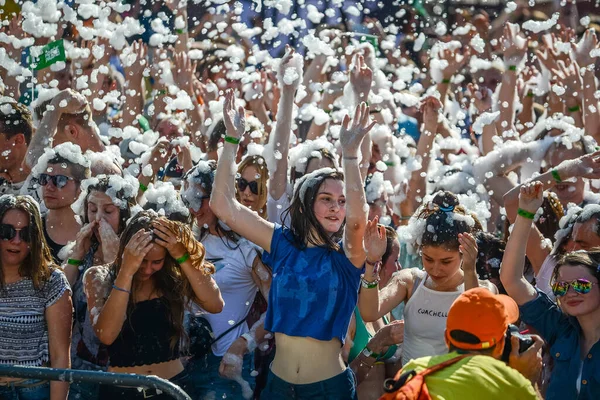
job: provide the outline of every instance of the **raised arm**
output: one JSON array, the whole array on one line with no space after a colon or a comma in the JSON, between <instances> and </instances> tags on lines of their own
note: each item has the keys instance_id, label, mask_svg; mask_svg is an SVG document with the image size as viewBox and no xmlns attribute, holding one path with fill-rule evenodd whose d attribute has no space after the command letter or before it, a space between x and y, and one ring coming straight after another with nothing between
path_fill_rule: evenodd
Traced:
<instances>
[{"instance_id":1,"label":"raised arm","mask_svg":"<svg viewBox=\"0 0 600 400\"><path fill-rule=\"evenodd\" d=\"M365 253L363 245L363 238L366 226L368 209L364 189L364 184L359 167L358 152L362 141L375 124L375 122L370 122L369 111L367 104L363 102L356 107L352 124L348 115L344 117L340 134L340 142L342 149L342 165L345 177L346 199L346 223L344 229L344 250L346 255L355 267L362 268L365 261Z\"/></svg>"},{"instance_id":2,"label":"raised arm","mask_svg":"<svg viewBox=\"0 0 600 400\"><path fill-rule=\"evenodd\" d=\"M427 174L431 158L431 153L433 142L437 133L439 123L438 120L441 103L435 97L429 97L424 100L423 106L423 128L418 142L416 158L420 161L421 168L411 173L405 202L409 205L410 212L406 215L411 215L418 207L422 199L426 194L426 181L422 174Z\"/></svg>"},{"instance_id":3,"label":"raised arm","mask_svg":"<svg viewBox=\"0 0 600 400\"><path fill-rule=\"evenodd\" d=\"M520 35L518 25L509 23L505 26L503 42L504 50L504 62L507 70L504 72L499 95L499 102L500 118L498 128L501 132L503 137L505 137L504 132L512 130L516 134L516 129L514 124L515 116L514 101L516 90L518 75L518 68L520 68L527 51L527 39Z\"/></svg>"},{"instance_id":4,"label":"raised arm","mask_svg":"<svg viewBox=\"0 0 600 400\"><path fill-rule=\"evenodd\" d=\"M502 262L500 273L501 281L508 295L516 301L518 305L522 305L536 298L537 293L534 287L527 281L523 275L527 243L533 220L533 216L541 206L543 201L543 186L541 182L536 181L521 186L519 198L519 207L521 211L517 217L515 222L507 244Z\"/></svg>"},{"instance_id":5,"label":"raised arm","mask_svg":"<svg viewBox=\"0 0 600 400\"><path fill-rule=\"evenodd\" d=\"M228 90L225 97L223 114L227 132L222 152L219 158L210 204L212 210L220 220L227 224L232 230L269 252L274 229L274 225L260 217L257 213L244 206L237 201L235 195L235 177L236 173L235 162L235 156L239 142L245 130L245 117L243 107L236 108L233 90Z\"/></svg>"},{"instance_id":6,"label":"raised arm","mask_svg":"<svg viewBox=\"0 0 600 400\"><path fill-rule=\"evenodd\" d=\"M588 29L585 33L581 41L576 45L572 42L572 47L576 62L579 68L584 69L583 76L583 110L585 133L595 138L597 142L600 142L600 112L598 109L598 100L594 97L597 87L594 72L594 68L595 58L591 57L592 52L598 48L598 42L594 29Z\"/></svg>"},{"instance_id":7,"label":"raised arm","mask_svg":"<svg viewBox=\"0 0 600 400\"><path fill-rule=\"evenodd\" d=\"M51 107L46 110L37 130L33 136L29 145L27 155L25 158L26 165L31 168L35 165L40 157L43 153L45 148L52 147L50 143L56 133L57 128L60 118L63 113L71 114L80 112L86 107L87 102L84 96L70 89L66 89L58 93L50 103Z\"/></svg>"},{"instance_id":8,"label":"raised arm","mask_svg":"<svg viewBox=\"0 0 600 400\"><path fill-rule=\"evenodd\" d=\"M220 290L211 275L204 272L202 266L204 259L205 251L203 246L194 239L191 231L187 227L183 233L178 235L181 227L174 224L165 218L158 218L153 224L156 243L166 248L170 255L177 260L184 257L187 254L193 256L179 264L181 270L190 284L195 296L194 302L201 306L204 310L210 313L220 313L224 305ZM182 240L182 235L186 239Z\"/></svg>"},{"instance_id":9,"label":"raised arm","mask_svg":"<svg viewBox=\"0 0 600 400\"><path fill-rule=\"evenodd\" d=\"M270 172L269 193L274 200L279 200L285 193L287 187L288 175L287 177L288 163L289 141L290 137L295 93L301 78L299 77L290 84L286 84L284 77L285 71L289 68L293 68L291 65L292 59L296 57L293 48L287 47L286 52L279 66L278 83L281 89L281 95L279 103L275 128L274 133L270 135L268 148L274 152L278 152L281 156L275 158L275 164Z\"/></svg>"},{"instance_id":10,"label":"raised arm","mask_svg":"<svg viewBox=\"0 0 600 400\"><path fill-rule=\"evenodd\" d=\"M120 269L112 287L108 287L105 271L100 270L108 267L92 267L84 277L84 282L88 304L88 310L91 316L92 325L99 340L106 345L112 344L118 336L126 319L127 306L129 302L134 276L147 253L153 248L152 232L141 230L134 234L125 248ZM106 300L106 293L110 294Z\"/></svg>"}]
</instances>

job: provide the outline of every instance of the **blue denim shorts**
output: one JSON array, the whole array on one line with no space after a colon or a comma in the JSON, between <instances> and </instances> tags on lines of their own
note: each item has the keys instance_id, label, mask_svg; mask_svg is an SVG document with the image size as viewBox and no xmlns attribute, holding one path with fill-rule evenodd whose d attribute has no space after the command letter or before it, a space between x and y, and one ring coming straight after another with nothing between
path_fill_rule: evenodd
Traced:
<instances>
[{"instance_id":1,"label":"blue denim shorts","mask_svg":"<svg viewBox=\"0 0 600 400\"><path fill-rule=\"evenodd\" d=\"M356 387L356 379L353 371L348 367L344 372L329 379L309 384L291 384L278 377L270 370L266 385L261 394L260 400L353 400L357 400Z\"/></svg>"},{"instance_id":2,"label":"blue denim shorts","mask_svg":"<svg viewBox=\"0 0 600 400\"><path fill-rule=\"evenodd\" d=\"M0 386L0 400L46 400L50 398L50 383L47 381L42 381L35 379L31 379L29 380L21 381L16 385Z\"/></svg>"}]
</instances>

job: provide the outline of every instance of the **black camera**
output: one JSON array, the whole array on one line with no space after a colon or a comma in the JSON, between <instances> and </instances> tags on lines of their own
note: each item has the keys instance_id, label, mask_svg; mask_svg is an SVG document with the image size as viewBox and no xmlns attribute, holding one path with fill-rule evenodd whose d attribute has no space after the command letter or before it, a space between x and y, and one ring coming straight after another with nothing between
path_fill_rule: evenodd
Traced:
<instances>
[{"instance_id":1,"label":"black camera","mask_svg":"<svg viewBox=\"0 0 600 400\"><path fill-rule=\"evenodd\" d=\"M502 361L508 363L510 354L512 350L511 336L515 336L519 338L519 354L523 353L533 345L534 341L530 335L526 334L521 334L517 326L510 324L508 327L507 332L505 338L505 343L504 350L502 356Z\"/></svg>"}]
</instances>

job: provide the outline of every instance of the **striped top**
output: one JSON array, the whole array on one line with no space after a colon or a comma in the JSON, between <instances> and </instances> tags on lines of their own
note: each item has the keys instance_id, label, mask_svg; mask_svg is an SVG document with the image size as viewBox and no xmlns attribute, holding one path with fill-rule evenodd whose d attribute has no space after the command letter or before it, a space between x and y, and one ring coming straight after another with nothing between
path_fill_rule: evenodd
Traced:
<instances>
[{"instance_id":1,"label":"striped top","mask_svg":"<svg viewBox=\"0 0 600 400\"><path fill-rule=\"evenodd\" d=\"M34 287L30 278L24 278L17 282L8 284L0 291L0 365L8 365L41 366L49 362L49 354L48 331L45 316L45 310L57 302L67 290L71 292L70 286L63 272L56 268L51 274L50 278L38 291Z\"/></svg>"}]
</instances>

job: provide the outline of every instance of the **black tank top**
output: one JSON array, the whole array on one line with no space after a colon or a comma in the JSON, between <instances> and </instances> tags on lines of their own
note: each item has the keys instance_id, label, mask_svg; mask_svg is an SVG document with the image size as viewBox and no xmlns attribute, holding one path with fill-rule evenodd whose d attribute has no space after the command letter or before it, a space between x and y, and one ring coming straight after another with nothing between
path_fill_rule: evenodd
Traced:
<instances>
[{"instance_id":1,"label":"black tank top","mask_svg":"<svg viewBox=\"0 0 600 400\"><path fill-rule=\"evenodd\" d=\"M165 299L162 297L136 303L132 312L125 321L118 337L108 348L110 366L126 367L146 365L164 362L180 358L179 343L171 351L170 342L172 336L176 333L169 318L170 310Z\"/></svg>"},{"instance_id":2,"label":"black tank top","mask_svg":"<svg viewBox=\"0 0 600 400\"><path fill-rule=\"evenodd\" d=\"M51 254L54 261L57 265L61 265L62 261L62 260L59 259L58 255L59 253L65 245L62 245L55 242L51 239L47 232L46 223L46 219L45 215L42 219L45 239L50 249Z\"/></svg>"}]
</instances>

